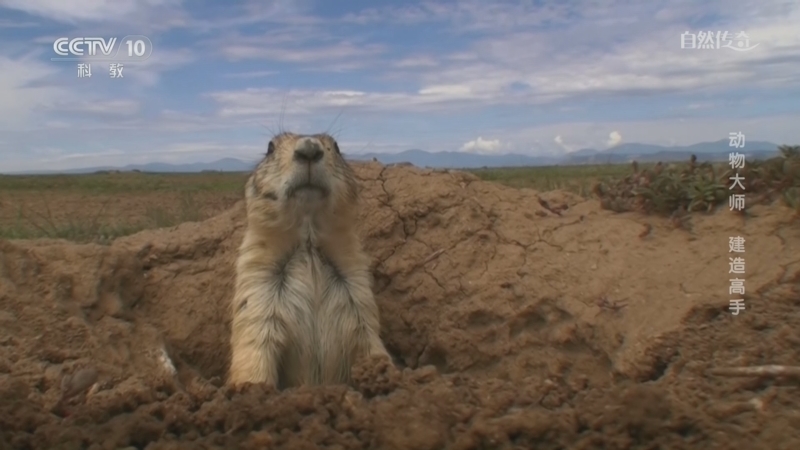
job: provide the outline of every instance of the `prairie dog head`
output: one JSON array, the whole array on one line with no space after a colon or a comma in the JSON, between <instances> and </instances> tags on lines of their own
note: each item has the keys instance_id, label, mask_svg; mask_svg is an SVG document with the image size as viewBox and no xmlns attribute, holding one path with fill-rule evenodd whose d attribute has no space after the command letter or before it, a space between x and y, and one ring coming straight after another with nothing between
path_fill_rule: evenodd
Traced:
<instances>
[{"instance_id":1,"label":"prairie dog head","mask_svg":"<svg viewBox=\"0 0 800 450\"><path fill-rule=\"evenodd\" d=\"M356 206L358 191L354 173L341 154L338 144L334 138L327 134L301 135L287 132L277 135L270 140L267 153L247 182L246 193L249 215L268 226L293 227L304 218L309 216L320 222L330 222L349 217Z\"/></svg>"}]
</instances>

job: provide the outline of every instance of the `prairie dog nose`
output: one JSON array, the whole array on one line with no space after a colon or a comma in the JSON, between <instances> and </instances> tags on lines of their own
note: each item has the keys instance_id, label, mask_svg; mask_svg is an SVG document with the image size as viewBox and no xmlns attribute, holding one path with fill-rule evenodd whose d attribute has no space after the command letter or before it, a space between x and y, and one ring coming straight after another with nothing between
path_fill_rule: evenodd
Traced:
<instances>
[{"instance_id":1,"label":"prairie dog nose","mask_svg":"<svg viewBox=\"0 0 800 450\"><path fill-rule=\"evenodd\" d=\"M316 162L322 159L324 152L321 143L317 139L309 137L305 137L298 140L295 147L294 156L293 156L296 161L309 162Z\"/></svg>"}]
</instances>

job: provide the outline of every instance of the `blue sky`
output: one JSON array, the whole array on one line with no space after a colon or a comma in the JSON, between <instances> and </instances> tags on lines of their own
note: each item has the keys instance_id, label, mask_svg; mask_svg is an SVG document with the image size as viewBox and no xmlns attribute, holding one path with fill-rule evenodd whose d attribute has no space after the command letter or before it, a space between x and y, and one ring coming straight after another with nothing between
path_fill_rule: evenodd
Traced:
<instances>
[{"instance_id":1,"label":"blue sky","mask_svg":"<svg viewBox=\"0 0 800 450\"><path fill-rule=\"evenodd\" d=\"M438 1L416 2L386 0L337 2L312 1L48 0L0 0L0 172L138 163L211 161L225 157L255 160L264 152L270 134L281 129L305 133L332 131L345 153L394 152L410 149L550 155L586 148L604 149L624 141L679 146L727 138L731 131L741 131L748 139L800 145L800 3L795 0L734 0ZM107 62L92 62L92 78L78 78L76 61L51 61L54 40L61 37L117 37L145 34L153 43L152 55L143 62L124 62L123 78L111 79ZM682 49L680 35L685 32L746 33L753 49L738 52L728 48Z\"/></svg>"}]
</instances>

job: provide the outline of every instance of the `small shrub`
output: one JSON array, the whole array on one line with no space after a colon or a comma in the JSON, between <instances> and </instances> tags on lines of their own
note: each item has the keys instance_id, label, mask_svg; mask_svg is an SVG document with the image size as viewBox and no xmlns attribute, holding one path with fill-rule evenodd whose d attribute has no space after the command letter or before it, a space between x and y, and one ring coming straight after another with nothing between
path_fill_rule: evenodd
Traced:
<instances>
[{"instance_id":1,"label":"small shrub","mask_svg":"<svg viewBox=\"0 0 800 450\"><path fill-rule=\"evenodd\" d=\"M593 192L600 200L603 208L617 212L637 211L668 216L694 212L710 212L720 205L726 205L731 194L746 194L745 212L748 205L771 203L779 198L787 205L800 212L800 146L780 146L781 156L765 160L746 161L744 167L733 169L727 164L697 163L697 158L693 155L688 164L666 165L660 162L650 169L640 170L636 162L632 162L632 173L624 178L608 182L599 182L594 185ZM737 173L745 190L733 181Z\"/></svg>"}]
</instances>

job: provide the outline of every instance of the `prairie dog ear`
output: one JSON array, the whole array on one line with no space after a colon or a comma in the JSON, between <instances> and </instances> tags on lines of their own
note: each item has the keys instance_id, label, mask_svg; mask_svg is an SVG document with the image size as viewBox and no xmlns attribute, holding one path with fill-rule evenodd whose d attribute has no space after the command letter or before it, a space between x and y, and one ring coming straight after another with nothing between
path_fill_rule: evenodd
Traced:
<instances>
[{"instance_id":1,"label":"prairie dog ear","mask_svg":"<svg viewBox=\"0 0 800 450\"><path fill-rule=\"evenodd\" d=\"M269 156L273 154L275 150L275 145L273 140L270 140L268 144L268 147L266 155Z\"/></svg>"}]
</instances>

